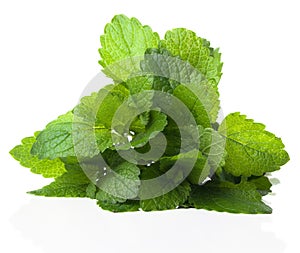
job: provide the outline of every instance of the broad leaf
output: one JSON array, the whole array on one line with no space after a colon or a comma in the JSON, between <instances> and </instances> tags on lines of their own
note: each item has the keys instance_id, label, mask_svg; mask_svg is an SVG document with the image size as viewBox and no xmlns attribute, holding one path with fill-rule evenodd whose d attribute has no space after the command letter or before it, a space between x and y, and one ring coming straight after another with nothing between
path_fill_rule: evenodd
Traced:
<instances>
[{"instance_id":1,"label":"broad leaf","mask_svg":"<svg viewBox=\"0 0 300 253\"><path fill-rule=\"evenodd\" d=\"M55 181L44 187L38 190L32 191L28 193L41 196L54 197L86 197L86 190L90 182L90 181L81 169L79 166L78 168L69 170L65 173L59 177L56 178Z\"/></svg>"},{"instance_id":2,"label":"broad leaf","mask_svg":"<svg viewBox=\"0 0 300 253\"><path fill-rule=\"evenodd\" d=\"M158 48L159 38L158 34L153 32L149 26L144 26L135 18L130 19L124 15L117 15L112 19L111 23L107 24L105 28L104 35L100 36L101 48L98 50L102 59L98 62L105 68L104 72L109 76L116 80L124 81L134 72L138 71L140 62L147 48Z\"/></svg>"},{"instance_id":3,"label":"broad leaf","mask_svg":"<svg viewBox=\"0 0 300 253\"><path fill-rule=\"evenodd\" d=\"M198 209L202 209L213 210L223 212L238 213L261 214L268 214L272 212L272 209L261 201L261 196L256 189L255 185L251 183L244 182L239 184L235 184L228 182L209 182L202 186L194 186L189 199L190 204L194 207Z\"/></svg>"},{"instance_id":4,"label":"broad leaf","mask_svg":"<svg viewBox=\"0 0 300 253\"><path fill-rule=\"evenodd\" d=\"M284 149L284 145L281 140L273 134L265 130L265 125L258 123L254 123L254 121L246 118L246 116L236 113L232 113L227 116L219 127L219 133L225 137L226 137L226 148L227 156L225 162L225 170L235 176L239 176L242 175L247 177L252 175L259 176L267 172L271 172L279 169L283 165L288 162L289 158L288 154Z\"/></svg>"},{"instance_id":5,"label":"broad leaf","mask_svg":"<svg viewBox=\"0 0 300 253\"><path fill-rule=\"evenodd\" d=\"M66 172L64 164L59 158L53 159L55 160L44 159L40 159L30 153L32 146L36 140L36 135L38 135L38 131L33 137L29 137L25 138L22 140L22 144L15 147L10 151L10 154L18 161L19 161L21 165L25 167L30 168L31 172L38 174L40 174L47 178L54 178L59 176Z\"/></svg>"},{"instance_id":6,"label":"broad leaf","mask_svg":"<svg viewBox=\"0 0 300 253\"><path fill-rule=\"evenodd\" d=\"M47 158L54 159L58 157L78 156L91 157L96 155L101 151L103 151L107 148L112 146L111 134L110 130L105 128L102 126L96 127L93 122L84 121L78 118L74 121L74 116L72 112L69 112L61 116L58 119L51 122L46 126L46 129L39 133L34 144L33 144L31 152L33 155L37 155L40 159Z\"/></svg>"},{"instance_id":7,"label":"broad leaf","mask_svg":"<svg viewBox=\"0 0 300 253\"><path fill-rule=\"evenodd\" d=\"M143 199L140 201L140 205L143 211L148 211L161 210L174 209L178 207L184 203L187 199L189 195L189 193L191 189L189 184L185 181L184 181L174 189L160 196L149 199ZM158 177L161 173L154 167L155 168L148 167L143 170L141 175L141 179L144 180L150 179ZM151 189L147 189L150 190L151 192Z\"/></svg>"},{"instance_id":8,"label":"broad leaf","mask_svg":"<svg viewBox=\"0 0 300 253\"><path fill-rule=\"evenodd\" d=\"M180 56L181 59L189 62L192 66L200 71L212 85L216 86L218 84L222 74L221 71L222 69L221 56L218 50L214 50L209 46L209 42L199 37L193 32L189 30L182 28L179 28L166 32L164 40L162 42L162 47L170 51L172 55L176 56Z\"/></svg>"}]
</instances>

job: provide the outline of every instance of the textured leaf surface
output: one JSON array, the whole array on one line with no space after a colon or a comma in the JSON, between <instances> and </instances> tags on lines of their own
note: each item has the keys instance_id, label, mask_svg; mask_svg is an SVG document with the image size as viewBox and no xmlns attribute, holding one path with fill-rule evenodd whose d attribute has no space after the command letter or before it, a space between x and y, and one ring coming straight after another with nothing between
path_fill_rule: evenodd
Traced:
<instances>
[{"instance_id":1,"label":"textured leaf surface","mask_svg":"<svg viewBox=\"0 0 300 253\"><path fill-rule=\"evenodd\" d=\"M113 195L122 197L133 198L137 196L138 194L139 187L140 183L139 178L140 171L138 167L134 164L125 161L113 169L119 176L118 177L110 178L111 177L106 178L103 182L103 186L104 188L109 190Z\"/></svg>"},{"instance_id":2,"label":"textured leaf surface","mask_svg":"<svg viewBox=\"0 0 300 253\"><path fill-rule=\"evenodd\" d=\"M102 209L114 212L138 211L139 209L139 201L133 200L128 200L116 197L109 194L103 191L97 187L92 183L86 188L87 197L98 200L97 201L97 203Z\"/></svg>"},{"instance_id":3,"label":"textured leaf surface","mask_svg":"<svg viewBox=\"0 0 300 253\"><path fill-rule=\"evenodd\" d=\"M29 192L31 194L42 196L53 197L86 197L86 190L90 182L90 181L83 172L80 167L78 168L69 170L61 176L56 178L55 181L41 189Z\"/></svg>"},{"instance_id":4,"label":"textured leaf surface","mask_svg":"<svg viewBox=\"0 0 300 253\"><path fill-rule=\"evenodd\" d=\"M207 128L211 127L211 123L215 122L218 114L219 108L219 103L218 96L214 90L214 89L206 85L195 85L191 84L186 86L180 85L176 87L173 94L183 102L188 108L193 115L197 124Z\"/></svg>"},{"instance_id":5,"label":"textured leaf surface","mask_svg":"<svg viewBox=\"0 0 300 253\"><path fill-rule=\"evenodd\" d=\"M147 90L151 90L153 82L153 77L149 76L137 76L135 77L130 78L126 81L125 85L129 90L131 95L136 94L142 91Z\"/></svg>"},{"instance_id":6,"label":"textured leaf surface","mask_svg":"<svg viewBox=\"0 0 300 253\"><path fill-rule=\"evenodd\" d=\"M101 190L95 195L98 200L103 200L108 199L111 203L114 198L118 202L123 202L127 199L131 199L137 197L139 189L140 181L139 177L140 173L140 170L138 166L124 160L118 155L116 151L109 151L103 155L109 167L104 171L103 175L98 174L100 178L96 179L97 185ZM124 201L121 200L124 199Z\"/></svg>"},{"instance_id":7,"label":"textured leaf surface","mask_svg":"<svg viewBox=\"0 0 300 253\"><path fill-rule=\"evenodd\" d=\"M47 178L54 178L61 175L65 172L66 172L65 167L62 161L58 158L53 160L45 159L39 159L35 156L30 153L32 146L36 140L35 136L31 137L27 137L22 140L22 144L15 147L10 151L10 153L16 160L20 162L21 165L27 168L30 168L31 172L38 174L40 174ZM35 134L38 135L38 133Z\"/></svg>"},{"instance_id":8,"label":"textured leaf surface","mask_svg":"<svg viewBox=\"0 0 300 253\"><path fill-rule=\"evenodd\" d=\"M247 182L241 183L237 185L229 182L209 182L202 186L194 186L189 201L195 208L200 209L214 210L216 211L234 213L262 214L268 214L272 212L271 208L262 202L261 196L256 189L255 185Z\"/></svg>"},{"instance_id":9,"label":"textured leaf surface","mask_svg":"<svg viewBox=\"0 0 300 253\"><path fill-rule=\"evenodd\" d=\"M97 110L96 122L98 122L103 125L107 128L111 128L112 121L115 114L117 110L121 105L124 101L125 102L129 95L129 90L125 87L124 86L119 84L120 85L113 85L107 86L103 89L101 89L98 93L98 97L94 108Z\"/></svg>"},{"instance_id":10,"label":"textured leaf surface","mask_svg":"<svg viewBox=\"0 0 300 253\"><path fill-rule=\"evenodd\" d=\"M217 121L220 106L218 86L222 73L221 55L218 50L211 47L209 41L199 37L192 31L182 28L177 28L167 32L163 40L147 26L143 26L138 20L117 14L105 28L104 35L100 36L101 47L99 51L101 58L99 62L105 74L113 79L114 84L106 86L88 96L82 98L79 104L72 110L49 123L44 130L31 137L23 139L21 144L12 149L10 153L20 164L45 177L55 177L54 181L41 189L29 192L36 195L54 197L87 197L96 201L102 209L114 212L165 210L179 208L195 208L234 213L264 214L271 213L272 209L262 201L262 196L270 194L272 185L268 177L270 172L277 170L288 161L289 157L280 138L265 130L265 126L236 113L228 115L220 125Z\"/></svg>"},{"instance_id":11,"label":"textured leaf surface","mask_svg":"<svg viewBox=\"0 0 300 253\"><path fill-rule=\"evenodd\" d=\"M209 128L204 129L202 126L198 126L198 137L192 129L188 127L181 129L189 134L184 134L190 138L186 141L190 144L187 148L190 148L191 151L186 152L183 150L180 154L179 152L181 143L180 140L180 133L174 128L168 125L166 129L167 137L169 141L168 145L169 145L165 156L161 158L161 164L163 168L167 168L171 166L180 159L183 167L187 166L191 166L191 161L195 157L192 148L197 146L197 142L198 140L198 150L200 150L196 156L197 158L192 170L188 178L191 183L196 184L202 183L204 180L217 170L218 167L223 166L225 162L224 160L226 155L225 148L225 141L223 137L217 132L213 129Z\"/></svg>"},{"instance_id":12,"label":"textured leaf surface","mask_svg":"<svg viewBox=\"0 0 300 253\"><path fill-rule=\"evenodd\" d=\"M123 203L127 200L126 199L114 196L104 191L97 187L94 183L90 183L86 190L87 197L92 198L90 199L95 199L101 202L102 203L116 204L117 203Z\"/></svg>"},{"instance_id":13,"label":"textured leaf surface","mask_svg":"<svg viewBox=\"0 0 300 253\"><path fill-rule=\"evenodd\" d=\"M95 127L93 123L86 121L82 121L78 119L74 120L74 116L72 112L68 112L68 113L49 123L43 131L38 135L36 141L33 145L31 152L33 155L37 155L40 159L47 158L54 159L58 157L65 157L78 155L88 157L92 157L98 154L99 152L104 150L112 145L110 134L110 130L100 127ZM74 143L76 146L76 153L74 149Z\"/></svg>"},{"instance_id":14,"label":"textured leaf surface","mask_svg":"<svg viewBox=\"0 0 300 253\"><path fill-rule=\"evenodd\" d=\"M289 157L280 138L277 137L273 134L265 130L265 125L258 123L254 123L253 120L247 119L245 118L247 117L238 113L234 113L227 116L219 127L219 133L226 137L226 149L227 155L224 169L235 176L249 176L254 175L259 176L267 172L271 172L277 170L289 160Z\"/></svg>"},{"instance_id":15,"label":"textured leaf surface","mask_svg":"<svg viewBox=\"0 0 300 253\"><path fill-rule=\"evenodd\" d=\"M151 139L155 137L158 133L162 132L164 128L167 124L167 116L164 114L157 111L151 111L150 114L150 121L147 125L145 132L140 133L134 137L131 143L132 146L136 147L140 147L144 145Z\"/></svg>"},{"instance_id":16,"label":"textured leaf surface","mask_svg":"<svg viewBox=\"0 0 300 253\"><path fill-rule=\"evenodd\" d=\"M93 93L89 96L83 97L79 105L74 109L75 119L83 120L91 125L93 125L95 129L99 129L103 128L110 129L112 128L112 122L114 117L116 117L116 113L122 104L128 107L125 115L122 115L122 117L127 119L131 117L132 112L134 108L129 108L128 104L131 100L129 96L131 92L123 85L127 85L122 83L123 84L112 85L108 85L101 89L97 93ZM145 130L145 126L148 121L141 117L134 120L130 127L133 131L141 132ZM137 85L139 78L135 79L131 79L131 89L139 89L134 85ZM138 101L136 107L145 101ZM146 100L146 102L151 104L151 101Z\"/></svg>"},{"instance_id":17,"label":"textured leaf surface","mask_svg":"<svg viewBox=\"0 0 300 253\"><path fill-rule=\"evenodd\" d=\"M169 93L173 93L173 90L180 84L200 84L202 81L206 80L204 76L188 62L183 60L178 56L173 55L166 49L162 48L154 49L148 49L145 54L144 58L141 62L141 69L143 74L153 76L153 89Z\"/></svg>"},{"instance_id":18,"label":"textured leaf surface","mask_svg":"<svg viewBox=\"0 0 300 253\"><path fill-rule=\"evenodd\" d=\"M105 68L105 73L115 79L126 80L128 76L139 69L139 63L147 48L158 48L159 38L158 34L153 32L149 26L143 26L137 19L133 18L130 19L124 15L117 15L112 19L111 23L107 24L105 28L104 35L100 36L101 47L99 51L102 59L98 62Z\"/></svg>"},{"instance_id":19,"label":"textured leaf surface","mask_svg":"<svg viewBox=\"0 0 300 253\"><path fill-rule=\"evenodd\" d=\"M59 157L75 156L73 145L72 132L73 112L69 112L65 114L60 116L55 120L51 122L47 125L45 130L39 133L37 137L36 141L33 145L31 152L33 155L37 155L40 159L47 158L53 159Z\"/></svg>"},{"instance_id":20,"label":"textured leaf surface","mask_svg":"<svg viewBox=\"0 0 300 253\"><path fill-rule=\"evenodd\" d=\"M221 60L221 56L218 50L213 50L209 46L209 42L200 38L193 32L189 30L182 28L178 28L167 32L163 41L162 42L162 47L168 50L175 56L180 56L181 59L189 62L190 64L201 72L211 84L216 85L218 84L222 74L221 72L222 66Z\"/></svg>"},{"instance_id":21,"label":"textured leaf surface","mask_svg":"<svg viewBox=\"0 0 300 253\"><path fill-rule=\"evenodd\" d=\"M157 197L150 199L141 200L140 203L142 210L147 211L161 210L174 209L178 207L184 203L187 199L189 195L191 189L189 183L185 182L183 182L174 189L158 197ZM141 178L143 180L155 178L159 176L160 172L155 168L153 168L149 167L142 171Z\"/></svg>"},{"instance_id":22,"label":"textured leaf surface","mask_svg":"<svg viewBox=\"0 0 300 253\"><path fill-rule=\"evenodd\" d=\"M225 164L225 158L227 154L225 148L225 138L218 133L218 132L211 128L207 128L203 129L200 125L199 127L200 137L200 149L203 155L208 158L208 162L212 170L214 171L220 166L224 166Z\"/></svg>"},{"instance_id":23,"label":"textured leaf surface","mask_svg":"<svg viewBox=\"0 0 300 253\"><path fill-rule=\"evenodd\" d=\"M185 125L183 120L180 124L181 124L180 129L177 125L169 116L168 119L168 124L165 128L163 132L165 136L167 141L167 145L166 150L165 152L167 156L173 156L179 154L180 149L182 153L188 152L186 151L192 150L199 147L199 133L197 129L195 130L194 126ZM185 144L187 145L182 145L182 141L181 136L185 136Z\"/></svg>"},{"instance_id":24,"label":"textured leaf surface","mask_svg":"<svg viewBox=\"0 0 300 253\"><path fill-rule=\"evenodd\" d=\"M164 170L169 169L176 163L179 169L180 167L183 173L185 171L189 168L193 169L192 170L188 176L189 181L194 184L198 184L203 182L209 175L210 174L210 170L206 157L204 157L200 151L196 150L192 150L192 151L185 153L181 153L175 156L168 157L166 156L161 158L160 160L161 168Z\"/></svg>"},{"instance_id":25,"label":"textured leaf surface","mask_svg":"<svg viewBox=\"0 0 300 253\"><path fill-rule=\"evenodd\" d=\"M117 109L129 95L129 91L122 85L108 85L98 92L82 98L79 105L74 108L73 112L71 111L59 117L47 125L45 130L40 133L37 137L37 140L32 149L32 154L36 155L40 158L48 158L65 157L78 155L82 157L93 157L113 145L111 135L111 129L112 119Z\"/></svg>"}]
</instances>

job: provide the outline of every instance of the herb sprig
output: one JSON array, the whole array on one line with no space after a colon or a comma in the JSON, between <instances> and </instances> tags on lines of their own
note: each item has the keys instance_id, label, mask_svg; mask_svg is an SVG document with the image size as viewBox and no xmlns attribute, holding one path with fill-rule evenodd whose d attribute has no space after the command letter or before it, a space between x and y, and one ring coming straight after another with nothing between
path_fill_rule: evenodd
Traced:
<instances>
[{"instance_id":1,"label":"herb sprig","mask_svg":"<svg viewBox=\"0 0 300 253\"><path fill-rule=\"evenodd\" d=\"M265 130L265 126L252 120L237 112L227 115L222 122L217 123L220 106L218 86L222 73L221 55L218 49L212 48L207 40L199 37L190 30L179 28L167 31L163 39L148 26L144 26L135 18L130 19L123 15L117 15L106 25L104 33L100 38L101 44L99 51L101 58L99 62L107 76L112 78L113 83L83 98L77 106L48 124L44 130L22 140L21 144L12 149L10 153L22 166L30 168L32 172L54 180L51 184L29 193L41 196L54 197L85 197L97 200L97 204L103 209L115 212L162 210L180 208L195 208L234 213L265 214L271 213L272 209L263 202L262 197L272 192L268 173L278 170L289 161L289 157L280 138ZM157 180L150 184L151 179L165 178L161 181ZM175 121L177 116L181 124Z\"/></svg>"}]
</instances>

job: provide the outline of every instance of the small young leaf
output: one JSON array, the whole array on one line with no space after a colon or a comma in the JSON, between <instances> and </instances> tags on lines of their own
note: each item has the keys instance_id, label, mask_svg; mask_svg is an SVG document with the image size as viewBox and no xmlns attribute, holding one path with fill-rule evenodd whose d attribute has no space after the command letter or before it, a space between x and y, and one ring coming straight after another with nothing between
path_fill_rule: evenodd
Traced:
<instances>
[{"instance_id":1,"label":"small young leaf","mask_svg":"<svg viewBox=\"0 0 300 253\"><path fill-rule=\"evenodd\" d=\"M150 114L150 122L147 124L145 132L140 133L136 135L133 139L131 143L132 146L136 147L140 147L144 145L151 139L155 137L158 133L162 132L164 128L167 124L167 116L164 114L157 111L151 111Z\"/></svg>"}]
</instances>

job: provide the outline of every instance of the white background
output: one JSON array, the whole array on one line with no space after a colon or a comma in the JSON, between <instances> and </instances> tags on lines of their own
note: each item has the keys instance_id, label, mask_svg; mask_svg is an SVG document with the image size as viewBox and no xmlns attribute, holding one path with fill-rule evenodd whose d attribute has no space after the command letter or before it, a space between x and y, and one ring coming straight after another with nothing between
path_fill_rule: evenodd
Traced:
<instances>
[{"instance_id":1,"label":"white background","mask_svg":"<svg viewBox=\"0 0 300 253\"><path fill-rule=\"evenodd\" d=\"M299 106L299 29L300 19L298 1L285 0L235 1L188 1L112 1L35 1L31 0L21 1L12 0L0 2L0 32L1 138L1 167L0 252L58 252L172 252L194 251L211 252L286 252L291 253L300 252L299 239L300 220L298 215L299 199ZM42 129L46 123L75 106L84 87L100 70L98 59L99 37L105 25L114 15L120 13L137 17L144 24L148 24L162 36L166 30L177 27L185 27L195 31L198 35L209 39L214 47L220 47L224 60L223 77L219 86L224 114L237 110L267 125L267 129L282 137L292 160L279 172L272 174L282 182L273 187L275 195L265 199L274 209L273 215L237 215L195 210L181 210L147 213L112 214L99 209L93 201L85 199L48 199L27 195L26 191L38 188L50 181L32 174L27 169L22 167L9 156L8 151L24 137L32 135L34 131Z\"/></svg>"}]
</instances>

